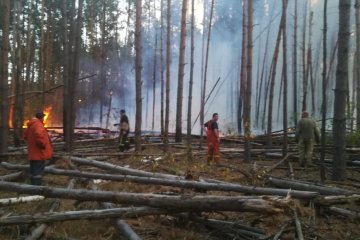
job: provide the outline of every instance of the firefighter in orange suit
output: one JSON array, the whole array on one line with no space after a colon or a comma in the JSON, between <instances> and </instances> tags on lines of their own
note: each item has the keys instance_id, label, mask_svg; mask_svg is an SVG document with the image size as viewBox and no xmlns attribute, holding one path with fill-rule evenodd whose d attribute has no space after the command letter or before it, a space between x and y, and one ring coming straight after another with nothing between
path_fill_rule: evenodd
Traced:
<instances>
[{"instance_id":1,"label":"firefighter in orange suit","mask_svg":"<svg viewBox=\"0 0 360 240\"><path fill-rule=\"evenodd\" d=\"M30 163L30 169L31 185L42 185L42 179L45 166L45 160L49 160L53 154L53 150L51 142L48 134L43 122L45 114L41 111L39 111L35 114L35 118L33 118L28 122L27 127L24 133L24 138L27 142L28 154L28 159Z\"/></svg>"},{"instance_id":2,"label":"firefighter in orange suit","mask_svg":"<svg viewBox=\"0 0 360 240\"><path fill-rule=\"evenodd\" d=\"M218 118L219 118L218 113L214 113L212 119L205 123L204 125L204 129L206 133L207 137L208 152L207 161L208 166L213 159L217 165L218 163L219 165L219 147L220 139L219 135L218 122L217 124Z\"/></svg>"}]
</instances>

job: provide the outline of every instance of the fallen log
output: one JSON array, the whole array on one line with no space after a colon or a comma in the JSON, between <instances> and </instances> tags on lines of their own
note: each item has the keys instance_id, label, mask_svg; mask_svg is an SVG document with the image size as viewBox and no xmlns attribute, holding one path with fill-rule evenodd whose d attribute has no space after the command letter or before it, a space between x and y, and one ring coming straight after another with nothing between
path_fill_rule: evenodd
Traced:
<instances>
[{"instance_id":1,"label":"fallen log","mask_svg":"<svg viewBox=\"0 0 360 240\"><path fill-rule=\"evenodd\" d=\"M125 236L128 240L139 240L141 239L138 235L127 223L127 222L122 219L119 218L115 220L115 224L120 233ZM106 202L102 202L100 205L104 208L107 209L111 209L116 208L114 204ZM93 190L97 190L97 186L92 182L94 181L90 181L91 187Z\"/></svg>"},{"instance_id":2,"label":"fallen log","mask_svg":"<svg viewBox=\"0 0 360 240\"><path fill-rule=\"evenodd\" d=\"M45 197L43 196L38 195L34 195L32 196L28 196L16 197L10 198L0 199L0 206L10 205L24 203L37 201L41 201L45 199Z\"/></svg>"},{"instance_id":3,"label":"fallen log","mask_svg":"<svg viewBox=\"0 0 360 240\"><path fill-rule=\"evenodd\" d=\"M141 176L159 178L178 179L182 178L182 177L174 175L159 173L153 173L140 170L137 170L129 168L119 166L107 163L100 162L95 160L86 159L72 156L70 160L78 164L89 165L97 167L101 169L107 170L112 172L116 172L128 175Z\"/></svg>"},{"instance_id":4,"label":"fallen log","mask_svg":"<svg viewBox=\"0 0 360 240\"><path fill-rule=\"evenodd\" d=\"M279 197L259 196L235 196L231 197L225 196L170 196L155 194L121 192L99 191L95 191L79 189L68 189L43 186L36 186L25 184L21 184L9 182L0 182L0 191L6 191L27 194L36 194L54 198L72 199L82 201L97 201L146 206L170 209L176 209L184 211L244 211L270 213L279 213L284 211L287 207L290 200Z\"/></svg>"},{"instance_id":5,"label":"fallen log","mask_svg":"<svg viewBox=\"0 0 360 240\"><path fill-rule=\"evenodd\" d=\"M31 234L27 236L25 240L35 240L41 237L48 226L48 225L44 223L42 224L31 231ZM53 212L55 211L59 208L60 204L60 199L56 199L52 204L50 208L49 212ZM73 178L69 183L67 187L68 189L72 189L74 187L75 181Z\"/></svg>"},{"instance_id":6,"label":"fallen log","mask_svg":"<svg viewBox=\"0 0 360 240\"><path fill-rule=\"evenodd\" d=\"M296 228L296 229L298 240L304 240L303 232L302 231L301 222L298 217L297 212L296 210L292 211L294 212L294 220Z\"/></svg>"},{"instance_id":7,"label":"fallen log","mask_svg":"<svg viewBox=\"0 0 360 240\"><path fill-rule=\"evenodd\" d=\"M192 215L189 216L189 220L190 219L208 226L219 229L233 229L236 231L234 232L239 232L244 235L253 238L257 239L265 237L265 232L260 229L242 224L239 223L220 220L212 219L208 219L199 217L192 214Z\"/></svg>"},{"instance_id":8,"label":"fallen log","mask_svg":"<svg viewBox=\"0 0 360 240\"><path fill-rule=\"evenodd\" d=\"M349 203L360 202L360 195L356 194L348 196L343 195L335 196L329 196L319 197L315 199L314 198L314 203L316 204L328 206L328 205L339 204L344 204Z\"/></svg>"},{"instance_id":9,"label":"fallen log","mask_svg":"<svg viewBox=\"0 0 360 240\"><path fill-rule=\"evenodd\" d=\"M341 208L335 207L331 207L329 208L330 212L335 213L335 214L350 218L356 220L360 220L360 213L358 212L353 211Z\"/></svg>"},{"instance_id":10,"label":"fallen log","mask_svg":"<svg viewBox=\"0 0 360 240\"><path fill-rule=\"evenodd\" d=\"M5 175L1 176L0 177L0 181L12 181L16 180L20 178L25 174L21 171L22 172L18 172Z\"/></svg>"},{"instance_id":11,"label":"fallen log","mask_svg":"<svg viewBox=\"0 0 360 240\"><path fill-rule=\"evenodd\" d=\"M281 236L285 230L289 225L291 223L287 222L284 224L283 224L279 231L274 235L273 240L277 240L280 239Z\"/></svg>"},{"instance_id":12,"label":"fallen log","mask_svg":"<svg viewBox=\"0 0 360 240\"><path fill-rule=\"evenodd\" d=\"M356 194L356 192L351 191L334 187L330 187L323 185L317 185L313 183L288 179L281 179L273 177L269 177L267 180L268 183L275 186L283 188L289 188L293 189L302 190L314 191L318 192L322 195L347 195Z\"/></svg>"},{"instance_id":13,"label":"fallen log","mask_svg":"<svg viewBox=\"0 0 360 240\"><path fill-rule=\"evenodd\" d=\"M243 185L224 182L210 183L212 182L203 182L183 180L176 180L160 178L140 177L136 176L122 175L116 175L99 173L83 172L78 171L74 170L66 170L58 169L51 167L46 167L44 171L52 174L83 178L97 179L117 181L122 181L138 183L143 184L148 184L169 186L194 189L205 191L209 191L213 190L218 191L228 191L239 192L248 194L267 195L272 195L285 196L289 195L295 198L304 198L309 199L317 197L318 193L314 192L304 191L300 191L288 189L264 188L265 187L247 186ZM8 169L16 169L27 170L29 166L21 165L16 165L3 162L0 165Z\"/></svg>"},{"instance_id":14,"label":"fallen log","mask_svg":"<svg viewBox=\"0 0 360 240\"><path fill-rule=\"evenodd\" d=\"M66 212L56 212L38 213L30 215L24 215L4 217L0 218L0 226L11 225L27 224L42 223L49 223L66 221L73 220L80 220L85 219L90 220L94 220L110 218L134 218L151 215L157 215L166 214L170 211L160 209L144 207L139 207L137 208L132 207L128 208L122 208L95 210L70 211Z\"/></svg>"}]
</instances>

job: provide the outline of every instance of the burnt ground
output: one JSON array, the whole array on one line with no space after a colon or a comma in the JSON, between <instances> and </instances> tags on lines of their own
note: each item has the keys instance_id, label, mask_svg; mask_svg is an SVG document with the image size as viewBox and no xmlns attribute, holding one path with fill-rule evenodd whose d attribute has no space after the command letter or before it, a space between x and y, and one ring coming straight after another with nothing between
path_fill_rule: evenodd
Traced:
<instances>
[{"instance_id":1,"label":"burnt ground","mask_svg":"<svg viewBox=\"0 0 360 240\"><path fill-rule=\"evenodd\" d=\"M270 157L263 153L252 154L252 163L244 163L241 151L243 145L236 140L230 140L221 142L222 153L220 166L206 165L206 149L199 149L197 142L193 144L193 162L187 162L184 145L171 145L170 155L164 155L162 145L152 144L144 145L141 155L134 156L131 150L124 156L114 156L104 157L105 153L112 153L117 152L115 141L107 141L102 143L92 142L77 144L75 152L81 157L81 153L91 153L100 155L91 157L100 161L147 171L181 175L187 175L189 179L209 178L234 183L257 186L267 186L264 170L278 162L282 158L276 154ZM161 215L130 219L126 221L142 239L254 239L235 234L228 229L207 227L200 223L174 215ZM316 206L305 200L300 200L296 206L304 235L304 239L360 239L360 233L359 220L332 214L325 208ZM213 212L201 213L204 218L229 221L239 223L258 228L264 231L268 239L273 239L274 235L284 226L284 232L279 239L297 239L293 212L286 211L281 214L276 214L237 212ZM102 220L76 220L49 224L41 239L126 239L117 231L112 218ZM97 186L101 190L144 193L179 194L207 194L212 195L235 196L241 193L215 191L199 192L172 187L139 184L127 182L101 181ZM44 201L19 204L0 207L1 216L32 214L49 211L54 199L45 199ZM298 166L296 155L296 146L291 145L290 149L294 154L289 158L293 166L295 179L305 180L311 182L319 182L319 167L303 169ZM360 168L350 166L347 171L349 180L339 183L326 180L326 185L357 191L360 180ZM0 239L23 239L34 226L24 225L0 227ZM94 202L78 202L74 200L62 200L58 211L82 210L100 208L99 204ZM44 178L45 185L66 187L71 178L65 176L47 175ZM275 169L270 175L289 179L290 173L287 162ZM60 151L61 147L57 147L55 167L68 169L69 165ZM8 162L20 164L27 164L26 158L23 154L9 157ZM360 212L359 201L348 204L342 204L337 206ZM81 170L101 173L105 171L89 166L78 166ZM77 181L74 188L91 188L83 181ZM0 197L18 196L16 193L0 192ZM29 183L27 176L16 181L22 183ZM0 169L0 175L10 174L12 171ZM258 144L253 147L261 150L262 145Z\"/></svg>"}]
</instances>

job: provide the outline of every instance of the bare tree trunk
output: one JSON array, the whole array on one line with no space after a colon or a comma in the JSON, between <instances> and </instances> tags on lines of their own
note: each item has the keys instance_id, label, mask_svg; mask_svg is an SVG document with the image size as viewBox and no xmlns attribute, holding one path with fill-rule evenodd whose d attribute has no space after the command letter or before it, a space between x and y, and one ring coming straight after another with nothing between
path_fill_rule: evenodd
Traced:
<instances>
[{"instance_id":1,"label":"bare tree trunk","mask_svg":"<svg viewBox=\"0 0 360 240\"><path fill-rule=\"evenodd\" d=\"M164 23L164 9L163 4L164 6L164 0L161 0L161 21L160 26L161 24L160 35L160 63L161 91L161 101L160 118L161 124L160 122L161 130L161 135L164 135L165 132L164 127L164 83L164 64L163 47L164 43L163 45Z\"/></svg>"},{"instance_id":2,"label":"bare tree trunk","mask_svg":"<svg viewBox=\"0 0 360 240\"><path fill-rule=\"evenodd\" d=\"M305 4L304 19L303 30L302 55L303 69L302 67L303 83L303 92L302 107L302 111L305 111L307 108L307 79L306 56L306 42L305 44L306 38L306 27L307 9L307 2L309 1L306 1Z\"/></svg>"},{"instance_id":3,"label":"bare tree trunk","mask_svg":"<svg viewBox=\"0 0 360 240\"><path fill-rule=\"evenodd\" d=\"M63 128L65 145L65 149L70 152L71 148L71 142L72 136L70 122L71 122L70 117L71 116L68 109L70 108L69 83L69 67L70 69L69 62L70 57L69 55L69 51L70 46L68 28L68 22L67 5L64 0L62 3L62 15L63 37L63 57L62 55L63 61L63 82L64 86L63 95Z\"/></svg>"},{"instance_id":4,"label":"bare tree trunk","mask_svg":"<svg viewBox=\"0 0 360 240\"><path fill-rule=\"evenodd\" d=\"M284 17L284 24L282 40L283 44L283 82L284 86L283 95L283 132L284 130L283 137L283 149L282 153L284 158L287 155L288 151L288 133L287 106L287 100L288 102L287 93L287 80L288 82L287 75L287 40L286 33L287 35L286 28L286 16L287 0L283 0L282 2L283 4L282 9Z\"/></svg>"},{"instance_id":5,"label":"bare tree trunk","mask_svg":"<svg viewBox=\"0 0 360 240\"><path fill-rule=\"evenodd\" d=\"M14 92L15 96L12 117L12 122L14 137L14 143L16 147L20 146L20 139L22 135L22 115L23 111L22 104L23 93L22 95L23 82L21 78L22 76L22 55L21 51L22 47L20 37L20 29L21 20L20 16L22 11L21 1L17 0L14 3L16 14L13 19L16 19L16 23L14 26L14 36L16 43L16 47L14 47L14 60L13 65L14 73L13 71L14 87Z\"/></svg>"},{"instance_id":6,"label":"bare tree trunk","mask_svg":"<svg viewBox=\"0 0 360 240\"><path fill-rule=\"evenodd\" d=\"M155 40L154 55L154 59L153 76L153 98L152 115L152 126L151 128L153 132L154 130L155 118L155 114L156 96L156 82L157 64L157 53L158 37L158 32L159 31L155 30ZM155 10L155 0L154 2L154 12Z\"/></svg>"},{"instance_id":7,"label":"bare tree trunk","mask_svg":"<svg viewBox=\"0 0 360 240\"><path fill-rule=\"evenodd\" d=\"M244 145L245 151L245 157L244 162L251 162L251 147L250 143L251 135L251 106L252 84L252 72L253 50L253 10L254 12L253 5L253 0L248 0L248 23L247 56L247 70L246 68L247 76L246 87L244 103L244 130L245 141Z\"/></svg>"},{"instance_id":8,"label":"bare tree trunk","mask_svg":"<svg viewBox=\"0 0 360 240\"><path fill-rule=\"evenodd\" d=\"M136 3L136 14L135 37L135 50L136 54L135 59L135 65L136 73L135 71L136 93L136 105L135 128L135 151L139 152L141 149L141 134L142 112L142 80L141 78L142 64L141 37L142 33L141 28L142 6L142 0L138 0Z\"/></svg>"},{"instance_id":9,"label":"bare tree trunk","mask_svg":"<svg viewBox=\"0 0 360 240\"><path fill-rule=\"evenodd\" d=\"M297 99L297 53L297 39L298 19L298 15L297 17L298 9L297 11L298 2L299 1L295 0L294 5L295 5L294 10L294 33L293 52L293 98L293 111L294 123L294 127L297 123L298 110L297 107L298 106Z\"/></svg>"},{"instance_id":10,"label":"bare tree trunk","mask_svg":"<svg viewBox=\"0 0 360 240\"><path fill-rule=\"evenodd\" d=\"M198 196L172 196L156 194L138 193L85 190L81 189L71 189L21 184L1 181L0 184L0 190L29 194L36 194L54 198L74 199L82 201L100 201L111 202L121 204L129 204L133 205L154 207L168 209L184 211L243 211L265 213L283 213L288 205L288 200L281 197L257 196L218 196L214 195ZM4 225L4 221L0 221L0 224Z\"/></svg>"},{"instance_id":11,"label":"bare tree trunk","mask_svg":"<svg viewBox=\"0 0 360 240\"><path fill-rule=\"evenodd\" d=\"M240 90L239 94L238 111L238 134L242 134L243 128L242 124L243 120L243 108L245 96L246 86L247 73L246 71L247 61L247 57L246 50L248 45L247 40L248 42L248 19L249 19L247 15L248 13L248 0L244 0L243 3L243 13L242 20L243 18L242 29L242 50L241 55L240 76Z\"/></svg>"},{"instance_id":12,"label":"bare tree trunk","mask_svg":"<svg viewBox=\"0 0 360 240\"><path fill-rule=\"evenodd\" d=\"M205 60L204 75L203 86L202 93L201 97L202 95L200 110L200 147L202 147L203 137L203 130L204 120L205 96L206 92L207 74L208 62L211 33L212 24L214 8L214 1L216 0L212 0L211 5L210 16L208 28L208 32L206 50Z\"/></svg>"},{"instance_id":13,"label":"bare tree trunk","mask_svg":"<svg viewBox=\"0 0 360 240\"><path fill-rule=\"evenodd\" d=\"M272 130L273 100L275 83L276 71L280 44L282 32L284 28L285 18L284 12L283 12L281 17L280 24L277 37L276 44L273 57L271 68L271 74L269 82L270 84L269 103L268 112L267 133L268 135L267 140L267 144L269 148L272 144L272 135L271 137Z\"/></svg>"},{"instance_id":14,"label":"bare tree trunk","mask_svg":"<svg viewBox=\"0 0 360 240\"><path fill-rule=\"evenodd\" d=\"M10 1L8 0L1 1L2 13L2 32L0 54L1 57L0 62L0 153L6 153L8 150L8 136L9 132L8 125L9 108L8 103L8 63L9 41L9 33L10 11Z\"/></svg>"},{"instance_id":15,"label":"bare tree trunk","mask_svg":"<svg viewBox=\"0 0 360 240\"><path fill-rule=\"evenodd\" d=\"M315 115L315 97L314 93L315 89L315 83L313 78L313 74L312 49L312 34L313 14L315 13L313 13L310 8L309 27L308 46L307 52L308 51L307 71L307 77L305 78L309 79L310 77L311 96L311 114L314 115Z\"/></svg>"},{"instance_id":16,"label":"bare tree trunk","mask_svg":"<svg viewBox=\"0 0 360 240\"><path fill-rule=\"evenodd\" d=\"M69 35L65 34L67 33L67 23L66 4L63 4L63 24L65 36L64 39L64 51L67 51L63 54L69 55L64 57L65 61L68 61L63 65L64 71L64 99L63 112L64 116L63 121L65 141L65 151L70 152L73 145L73 136L75 124L75 107L74 102L76 91L76 82L78 78L79 72L79 56L81 48L80 49L82 22L82 9L84 0L80 0L78 4L78 10L76 22L71 21ZM72 7L70 11L71 13L70 20L73 20L75 13L75 2L73 1ZM69 40L67 37L69 36Z\"/></svg>"},{"instance_id":17,"label":"bare tree trunk","mask_svg":"<svg viewBox=\"0 0 360 240\"><path fill-rule=\"evenodd\" d=\"M166 97L165 102L166 100L165 119L165 130L164 134L165 152L168 152L169 130L169 121L170 101L170 74L171 54L171 4L171 0L167 0L167 28L166 59Z\"/></svg>"},{"instance_id":18,"label":"bare tree trunk","mask_svg":"<svg viewBox=\"0 0 360 240\"><path fill-rule=\"evenodd\" d=\"M338 37L339 41L338 58L336 77L335 97L334 104L333 136L334 146L333 173L332 180L346 180L346 170L345 147L346 125L346 118L345 114L346 104L346 97L348 93L347 85L348 79L348 62L350 30L350 8L351 0L343 0L339 2L339 30Z\"/></svg>"},{"instance_id":19,"label":"bare tree trunk","mask_svg":"<svg viewBox=\"0 0 360 240\"><path fill-rule=\"evenodd\" d=\"M323 26L323 62L322 83L322 114L321 135L321 146L320 167L320 178L323 182L326 178L324 160L325 162L325 155L326 137L325 132L326 134L326 122L327 96L326 92L327 88L327 80L326 76L327 70L327 0L324 0L324 5Z\"/></svg>"},{"instance_id":20,"label":"bare tree trunk","mask_svg":"<svg viewBox=\"0 0 360 240\"><path fill-rule=\"evenodd\" d=\"M182 138L182 113L183 91L183 86L185 58L186 38L186 22L187 8L188 0L183 0L182 3L182 7L181 28L180 40L179 59L178 80L177 98L176 119L176 124L175 141L177 142L181 142Z\"/></svg>"},{"instance_id":21,"label":"bare tree trunk","mask_svg":"<svg viewBox=\"0 0 360 240\"><path fill-rule=\"evenodd\" d=\"M194 5L195 5L194 0L192 0L192 5L191 26L191 42L190 65L190 76L189 85L188 102L187 123L187 160L190 161L192 160L192 152L191 139L191 135L192 105L192 95L193 85L194 65L194 50L195 48L194 43L194 39L195 19L195 9Z\"/></svg>"},{"instance_id":22,"label":"bare tree trunk","mask_svg":"<svg viewBox=\"0 0 360 240\"><path fill-rule=\"evenodd\" d=\"M356 84L357 82L356 89L356 116L356 128L359 133L360 131L360 0L355 0L355 7L356 27L356 68L355 66L356 71L356 75L357 79Z\"/></svg>"},{"instance_id":23,"label":"bare tree trunk","mask_svg":"<svg viewBox=\"0 0 360 240\"><path fill-rule=\"evenodd\" d=\"M44 66L46 61L45 48L45 44L46 42L44 21L45 15L45 0L42 0L41 3L40 25L40 42L39 61L39 77L38 77L41 88L42 93L41 96L41 108L45 108L45 87L44 70Z\"/></svg>"},{"instance_id":24,"label":"bare tree trunk","mask_svg":"<svg viewBox=\"0 0 360 240\"><path fill-rule=\"evenodd\" d=\"M102 6L101 27L101 31L100 29L101 34L100 45L100 73L99 77L100 87L100 112L99 117L100 127L102 127L103 119L103 108L105 104L104 100L105 96L105 88L107 84L106 78L105 67L106 56L105 49L105 37L106 31L105 33L106 21L106 1L104 0L102 2Z\"/></svg>"}]
</instances>

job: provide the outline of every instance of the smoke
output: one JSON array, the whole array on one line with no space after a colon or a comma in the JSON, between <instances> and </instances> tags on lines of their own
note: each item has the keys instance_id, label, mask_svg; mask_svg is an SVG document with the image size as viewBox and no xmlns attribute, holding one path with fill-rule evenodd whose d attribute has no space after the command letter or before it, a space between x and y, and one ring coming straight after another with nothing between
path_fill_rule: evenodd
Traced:
<instances>
[{"instance_id":1,"label":"smoke","mask_svg":"<svg viewBox=\"0 0 360 240\"><path fill-rule=\"evenodd\" d=\"M240 0L215 0L214 16L209 50L206 95L209 99L205 107L205 119L211 118L213 112L218 112L220 117L219 124L220 130L226 133L237 131L237 114L239 94L239 81L242 27L242 5ZM106 72L106 85L103 93L98 93L101 83L99 77L86 83L82 90L81 95L89 100L89 104L79 105L78 125L86 125L99 126L100 102L98 98L103 99L103 117L107 119L107 112L110 107L109 122L109 128L115 130L113 124L119 122L119 109L125 109L130 120L130 129L134 130L135 116L135 86L134 49L128 47L133 45L133 39L134 13L130 20L130 27L119 27L118 37L114 37L112 42L107 43ZM252 126L255 131L262 132L261 125L264 109L264 99L266 86L269 78L271 61L274 53L275 43L280 21L282 7L278 0L255 0L254 5L254 19L252 113ZM152 130L152 119L154 113L154 131L160 131L160 81L161 77L160 64L160 0L155 3L156 13L152 12L154 8L146 0L145 3L151 7L143 9L142 62L143 66L142 73L142 130ZM323 0L298 1L297 75L298 81L297 97L298 114L300 114L303 88L302 57L303 31L306 30L305 45L305 52L308 48L310 39L312 50L315 108L312 113L317 119L320 115L321 97L323 7ZM198 135L200 128L199 120L193 124L200 111L200 97L203 73L204 55L204 36L206 41L210 11L210 4L206 4L204 9L202 0L196 0L195 57L193 93L192 104L192 117L193 133ZM169 130L175 132L175 124L181 13L181 1L173 1L172 6L171 58L170 117ZM287 9L287 33L288 107L289 125L294 125L293 102L293 57L294 1L289 1ZM182 120L183 132L186 132L189 75L190 71L190 29L191 1L189 1L188 9L183 104L183 116ZM282 129L282 91L281 87L282 55L280 51L276 72L275 89L274 95L273 130ZM338 1L328 1L328 67L333 50L336 43L338 27ZM336 63L336 56L329 73L328 116L332 116L333 93ZM89 57L82 59L83 72L90 72L95 69L99 72L99 63ZM260 124L256 127L255 110L260 95L260 115L258 116ZM310 11L309 6L313 12L312 35L309 39L309 21ZM166 25L163 32L163 53L165 65L166 35ZM307 103L310 111L312 98L309 84ZM260 92L260 77L264 67L263 84ZM354 37L351 37L351 52L354 52ZM120 4L120 11L127 12L125 4ZM93 92L97 98L89 94L88 89L95 88ZM154 70L155 68L155 95L153 97ZM109 94L109 90L113 90L111 106ZM219 78L221 79L210 95L210 92ZM153 114L153 101L155 96L155 111ZM354 29L354 17L350 20ZM164 18L166 18L166 7L164 7ZM127 15L121 15L122 19L126 19ZM270 28L268 41L266 35ZM205 24L201 23L205 15ZM101 127L105 127L105 119ZM353 74L349 74L351 80ZM305 21L305 10L307 17Z\"/></svg>"}]
</instances>

